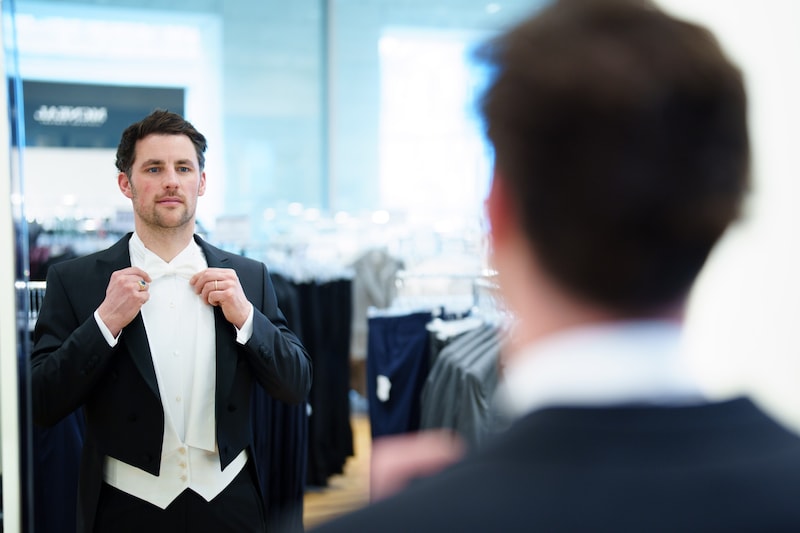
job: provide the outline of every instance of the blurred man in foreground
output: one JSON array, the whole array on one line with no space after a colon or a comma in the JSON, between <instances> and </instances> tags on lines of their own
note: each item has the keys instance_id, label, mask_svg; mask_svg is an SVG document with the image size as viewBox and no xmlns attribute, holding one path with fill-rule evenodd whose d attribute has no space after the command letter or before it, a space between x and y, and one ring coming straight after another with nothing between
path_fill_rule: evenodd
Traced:
<instances>
[{"instance_id":1,"label":"blurred man in foreground","mask_svg":"<svg viewBox=\"0 0 800 533\"><path fill-rule=\"evenodd\" d=\"M743 397L717 403L706 399L680 363L681 325L687 296L712 247L739 213L748 184L749 161L746 98L741 75L706 29L668 16L649 2L636 0L562 0L486 45L483 55L496 70L482 104L496 158L494 177L486 208L491 224L492 258L506 303L516 319L502 359L504 380L497 400L514 423L491 443L436 474L412 482L399 493L322 527L319 531L799 531L800 509L793 501L800 490L800 440ZM403 476L414 474L408 455L433 456L431 445L407 448Z\"/></svg>"}]
</instances>

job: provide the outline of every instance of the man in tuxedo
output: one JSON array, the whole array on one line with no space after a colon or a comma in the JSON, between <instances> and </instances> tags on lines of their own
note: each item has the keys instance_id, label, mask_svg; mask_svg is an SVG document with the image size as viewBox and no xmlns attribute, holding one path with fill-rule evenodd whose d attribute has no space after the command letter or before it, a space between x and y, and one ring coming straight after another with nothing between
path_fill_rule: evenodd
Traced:
<instances>
[{"instance_id":1,"label":"man in tuxedo","mask_svg":"<svg viewBox=\"0 0 800 533\"><path fill-rule=\"evenodd\" d=\"M391 449L393 473L405 478L408 486L318 531L800 531L800 438L774 421L746 398L713 401L705 397L681 362L681 325L688 293L715 242L738 215L748 186L749 149L744 81L708 30L665 14L647 0L558 0L486 45L482 56L493 66L492 80L481 102L489 137L495 151L495 170L486 206L491 228L491 259L497 271L501 294L514 319L502 353L503 378L497 407L510 421L509 427L479 449L443 468L442 451L452 446L442 438L405 437L406 448L382 447L374 473L383 488L394 485L386 481L382 450Z\"/></svg>"},{"instance_id":2,"label":"man in tuxedo","mask_svg":"<svg viewBox=\"0 0 800 533\"><path fill-rule=\"evenodd\" d=\"M52 266L47 277L47 290L35 329L31 368L33 416L37 425L50 426L81 406L87 423L78 490L78 532L166 531L221 532L265 531L265 522L252 450L250 403L255 380L277 399L293 403L302 402L310 389L312 374L310 358L280 312L266 267L262 263L216 249L194 234L197 199L205 193L205 137L178 114L158 110L124 130L116 156L119 189L133 204L135 231L104 251Z\"/></svg>"}]
</instances>

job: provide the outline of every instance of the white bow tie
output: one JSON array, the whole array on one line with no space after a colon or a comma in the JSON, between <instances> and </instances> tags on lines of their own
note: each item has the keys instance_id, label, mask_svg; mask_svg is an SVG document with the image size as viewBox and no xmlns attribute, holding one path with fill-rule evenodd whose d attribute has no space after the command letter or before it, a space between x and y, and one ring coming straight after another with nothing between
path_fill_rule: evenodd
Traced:
<instances>
[{"instance_id":1,"label":"white bow tie","mask_svg":"<svg viewBox=\"0 0 800 533\"><path fill-rule=\"evenodd\" d=\"M165 276L174 275L179 276L188 280L194 275L207 267L206 261L200 248L193 242L168 264L146 248L135 233L130 240L130 249L132 256L136 256L138 265L154 280Z\"/></svg>"},{"instance_id":2,"label":"white bow tie","mask_svg":"<svg viewBox=\"0 0 800 533\"><path fill-rule=\"evenodd\" d=\"M158 261L147 258L144 269L153 280L166 276L175 275L182 277L188 280L196 273L205 268L205 265L198 265L196 261L185 261L166 263L162 261Z\"/></svg>"}]
</instances>

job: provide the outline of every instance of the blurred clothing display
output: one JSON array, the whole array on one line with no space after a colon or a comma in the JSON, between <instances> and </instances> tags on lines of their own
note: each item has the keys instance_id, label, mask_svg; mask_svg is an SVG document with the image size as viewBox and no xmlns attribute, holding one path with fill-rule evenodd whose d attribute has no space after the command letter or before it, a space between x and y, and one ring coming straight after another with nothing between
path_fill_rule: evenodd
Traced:
<instances>
[{"instance_id":1,"label":"blurred clothing display","mask_svg":"<svg viewBox=\"0 0 800 533\"><path fill-rule=\"evenodd\" d=\"M374 248L363 252L351 265L354 273L352 286L353 298L351 357L355 360L364 360L367 355L368 308L386 309L390 307L397 293L397 274L404 266L403 262L390 254L386 249Z\"/></svg>"},{"instance_id":2,"label":"blurred clothing display","mask_svg":"<svg viewBox=\"0 0 800 533\"><path fill-rule=\"evenodd\" d=\"M487 323L481 323L473 328L446 339L434 359L421 393L421 429L445 428L454 430L470 447L476 447L494 430L493 401L498 382L499 368L500 340L497 326Z\"/></svg>"},{"instance_id":3,"label":"blurred clothing display","mask_svg":"<svg viewBox=\"0 0 800 533\"><path fill-rule=\"evenodd\" d=\"M369 319L369 335L367 363L367 385L371 430L373 438L419 430L421 413L420 396L429 369L430 347L429 335L426 326L432 319L431 312L421 312L404 315L373 317Z\"/></svg>"}]
</instances>

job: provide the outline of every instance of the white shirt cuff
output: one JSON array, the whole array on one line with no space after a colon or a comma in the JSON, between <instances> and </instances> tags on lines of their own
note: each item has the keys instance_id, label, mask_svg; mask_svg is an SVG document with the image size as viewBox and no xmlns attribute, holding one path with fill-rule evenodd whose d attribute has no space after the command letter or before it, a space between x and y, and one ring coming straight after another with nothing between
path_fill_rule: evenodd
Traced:
<instances>
[{"instance_id":1,"label":"white shirt cuff","mask_svg":"<svg viewBox=\"0 0 800 533\"><path fill-rule=\"evenodd\" d=\"M98 326L103 336L109 345L111 347L115 347L121 335L122 331L115 338L112 334L110 330L104 323L100 317L97 310L96 310L93 315Z\"/></svg>"},{"instance_id":2,"label":"white shirt cuff","mask_svg":"<svg viewBox=\"0 0 800 533\"><path fill-rule=\"evenodd\" d=\"M252 335L253 331L253 327L254 309L251 303L250 311L247 318L241 329L235 327L237 333L236 337L236 341L240 344L245 345Z\"/></svg>"}]
</instances>

